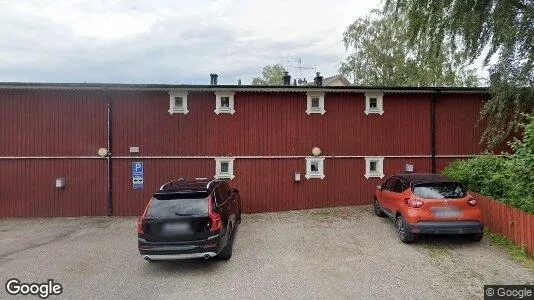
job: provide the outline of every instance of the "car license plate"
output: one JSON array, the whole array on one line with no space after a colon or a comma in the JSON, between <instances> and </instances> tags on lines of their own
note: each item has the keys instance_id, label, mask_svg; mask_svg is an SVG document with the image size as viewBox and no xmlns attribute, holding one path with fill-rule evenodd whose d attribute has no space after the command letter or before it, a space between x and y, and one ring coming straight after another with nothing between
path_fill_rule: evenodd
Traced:
<instances>
[{"instance_id":1,"label":"car license plate","mask_svg":"<svg viewBox=\"0 0 534 300\"><path fill-rule=\"evenodd\" d=\"M456 218L459 216L459 212L458 210L450 209L439 209L441 210L436 210L433 212L435 217L438 218Z\"/></svg>"},{"instance_id":2,"label":"car license plate","mask_svg":"<svg viewBox=\"0 0 534 300\"><path fill-rule=\"evenodd\" d=\"M172 232L185 232L190 230L190 225L187 223L168 223L170 224L165 224L164 229L165 227L165 231Z\"/></svg>"}]
</instances>

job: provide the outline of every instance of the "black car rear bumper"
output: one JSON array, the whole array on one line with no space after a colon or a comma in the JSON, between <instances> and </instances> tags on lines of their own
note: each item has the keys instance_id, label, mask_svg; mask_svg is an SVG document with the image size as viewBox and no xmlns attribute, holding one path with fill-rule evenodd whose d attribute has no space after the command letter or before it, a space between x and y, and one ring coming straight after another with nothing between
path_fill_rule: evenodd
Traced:
<instances>
[{"instance_id":1,"label":"black car rear bumper","mask_svg":"<svg viewBox=\"0 0 534 300\"><path fill-rule=\"evenodd\" d=\"M140 253L145 259L156 260L174 260L179 259L202 258L207 258L216 256L221 250L220 238L215 238L186 242L157 242L147 241L146 239L139 237L138 240L138 248Z\"/></svg>"},{"instance_id":2,"label":"black car rear bumper","mask_svg":"<svg viewBox=\"0 0 534 300\"><path fill-rule=\"evenodd\" d=\"M477 221L422 221L415 224L407 224L409 231L413 233L430 234L469 234L478 233L483 232L484 226L481 222Z\"/></svg>"}]
</instances>

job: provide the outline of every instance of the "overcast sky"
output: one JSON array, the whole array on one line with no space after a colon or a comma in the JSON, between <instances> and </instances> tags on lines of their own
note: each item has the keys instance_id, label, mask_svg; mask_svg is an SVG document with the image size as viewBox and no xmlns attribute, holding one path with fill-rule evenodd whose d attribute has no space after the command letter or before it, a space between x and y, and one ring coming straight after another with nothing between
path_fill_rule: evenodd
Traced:
<instances>
[{"instance_id":1,"label":"overcast sky","mask_svg":"<svg viewBox=\"0 0 534 300\"><path fill-rule=\"evenodd\" d=\"M63 82L171 83L209 84L209 72L219 73L219 84L235 84L240 77L244 84L250 84L252 77L260 75L264 65L281 63L286 66L294 78L299 76L299 70L289 66L297 66L295 60L300 57L304 67L315 67L325 77L337 74L340 63L346 57L341 35L345 28L358 17L379 6L379 0L356 1L352 0L327 1L307 0L283 0L162 1L78 0L66 1L34 0L0 0L0 81ZM302 77L314 78L314 70L302 70Z\"/></svg>"}]
</instances>

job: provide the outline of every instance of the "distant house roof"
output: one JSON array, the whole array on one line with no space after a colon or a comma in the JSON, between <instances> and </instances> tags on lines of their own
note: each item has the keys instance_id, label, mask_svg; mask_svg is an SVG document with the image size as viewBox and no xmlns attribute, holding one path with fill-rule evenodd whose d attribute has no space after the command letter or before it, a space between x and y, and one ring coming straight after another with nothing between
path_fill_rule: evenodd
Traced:
<instances>
[{"instance_id":1,"label":"distant house roof","mask_svg":"<svg viewBox=\"0 0 534 300\"><path fill-rule=\"evenodd\" d=\"M338 75L331 76L329 77L323 78L323 86L351 86L351 84L349 80L344 76L342 74L338 74ZM313 81L311 82L306 83L306 85L315 85Z\"/></svg>"},{"instance_id":2,"label":"distant house roof","mask_svg":"<svg viewBox=\"0 0 534 300\"><path fill-rule=\"evenodd\" d=\"M339 74L337 75L325 78L323 78L323 85L328 86L350 86L351 84L347 78L341 74Z\"/></svg>"}]
</instances>

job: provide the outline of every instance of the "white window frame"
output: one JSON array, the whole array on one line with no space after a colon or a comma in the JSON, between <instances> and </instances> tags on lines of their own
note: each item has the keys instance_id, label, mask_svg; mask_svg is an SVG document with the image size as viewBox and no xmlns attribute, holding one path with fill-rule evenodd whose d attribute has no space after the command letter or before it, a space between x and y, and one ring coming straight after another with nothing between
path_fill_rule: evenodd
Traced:
<instances>
[{"instance_id":1,"label":"white window frame","mask_svg":"<svg viewBox=\"0 0 534 300\"><path fill-rule=\"evenodd\" d=\"M234 162L235 158L231 157L215 157L216 167L215 174L214 178L219 179L233 179L235 178L234 171ZM221 164L226 162L227 164L228 162L228 172L224 173L221 172Z\"/></svg>"},{"instance_id":2,"label":"white window frame","mask_svg":"<svg viewBox=\"0 0 534 300\"><path fill-rule=\"evenodd\" d=\"M169 91L170 99L170 107L168 111L171 115L176 113L181 114L186 114L189 112L187 104L187 101L188 91L184 90L171 90ZM176 107L175 104L175 97L182 97L183 101L183 103L182 107Z\"/></svg>"},{"instance_id":3,"label":"white window frame","mask_svg":"<svg viewBox=\"0 0 534 300\"><path fill-rule=\"evenodd\" d=\"M383 106L383 92L366 92L365 95L365 109L364 113L367 115L372 114L377 114L381 115L384 113ZM370 105L370 99L372 98L376 98L377 100L377 107L375 108L371 108Z\"/></svg>"},{"instance_id":4,"label":"white window frame","mask_svg":"<svg viewBox=\"0 0 534 300\"><path fill-rule=\"evenodd\" d=\"M366 169L365 178L369 179L370 178L381 178L381 179L385 177L384 170L383 165L384 167L384 157L376 156L375 156L364 157L365 161L365 165ZM370 170L371 162L374 162L373 161L377 163L377 170L373 172Z\"/></svg>"},{"instance_id":5,"label":"white window frame","mask_svg":"<svg viewBox=\"0 0 534 300\"><path fill-rule=\"evenodd\" d=\"M306 113L309 115L313 113L318 113L322 115L324 115L326 111L325 110L325 106L324 102L325 94L324 92L307 92L307 106ZM312 98L319 98L319 107L317 108L313 108L312 105Z\"/></svg>"},{"instance_id":6,"label":"white window frame","mask_svg":"<svg viewBox=\"0 0 534 300\"><path fill-rule=\"evenodd\" d=\"M232 116L235 112L234 102L234 98L235 92L233 91L216 91L215 94L216 103L216 107L214 111L217 115L223 113L228 114L232 114ZM222 97L228 97L229 99L229 107L222 107Z\"/></svg>"},{"instance_id":7,"label":"white window frame","mask_svg":"<svg viewBox=\"0 0 534 300\"><path fill-rule=\"evenodd\" d=\"M313 156L311 157L307 157L305 158L306 162L306 173L305 178L310 179L323 179L325 178L324 171L324 157ZM319 163L318 164L318 171L316 172L312 172L311 169L311 164L315 162Z\"/></svg>"}]
</instances>

